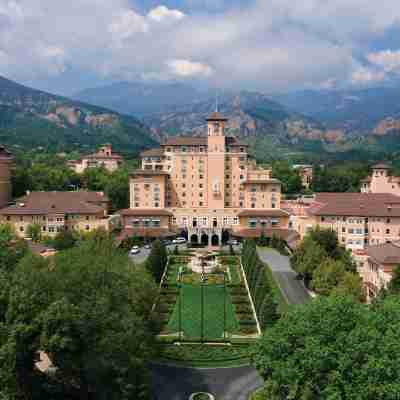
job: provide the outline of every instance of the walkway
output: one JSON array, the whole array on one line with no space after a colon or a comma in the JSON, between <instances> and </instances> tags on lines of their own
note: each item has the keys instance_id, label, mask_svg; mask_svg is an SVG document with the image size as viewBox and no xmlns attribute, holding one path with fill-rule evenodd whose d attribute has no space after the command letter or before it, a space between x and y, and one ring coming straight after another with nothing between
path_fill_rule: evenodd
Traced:
<instances>
[{"instance_id":1,"label":"walkway","mask_svg":"<svg viewBox=\"0 0 400 400\"><path fill-rule=\"evenodd\" d=\"M258 253L261 260L269 265L282 291L285 298L289 304L302 304L308 300L309 296L301 281L296 278L296 273L291 269L289 258L280 254L276 250L267 248L258 248Z\"/></svg>"},{"instance_id":2,"label":"walkway","mask_svg":"<svg viewBox=\"0 0 400 400\"><path fill-rule=\"evenodd\" d=\"M217 400L247 400L250 394L263 385L263 382L253 367L224 368L214 369L196 369L181 367L177 367L158 365L153 365L152 370L153 388L154 400L188 400L190 395L195 392L207 392L213 394Z\"/></svg>"}]
</instances>

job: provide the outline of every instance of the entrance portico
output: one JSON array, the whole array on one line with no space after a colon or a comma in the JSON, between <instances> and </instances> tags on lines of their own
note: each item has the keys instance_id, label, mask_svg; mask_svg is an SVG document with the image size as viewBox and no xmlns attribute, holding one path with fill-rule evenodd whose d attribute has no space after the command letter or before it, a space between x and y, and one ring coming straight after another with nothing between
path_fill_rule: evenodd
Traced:
<instances>
[{"instance_id":1,"label":"entrance portico","mask_svg":"<svg viewBox=\"0 0 400 400\"><path fill-rule=\"evenodd\" d=\"M222 241L222 229L204 228L190 228L188 231L188 236L192 244L201 244L209 247L213 246L217 246L221 245Z\"/></svg>"}]
</instances>

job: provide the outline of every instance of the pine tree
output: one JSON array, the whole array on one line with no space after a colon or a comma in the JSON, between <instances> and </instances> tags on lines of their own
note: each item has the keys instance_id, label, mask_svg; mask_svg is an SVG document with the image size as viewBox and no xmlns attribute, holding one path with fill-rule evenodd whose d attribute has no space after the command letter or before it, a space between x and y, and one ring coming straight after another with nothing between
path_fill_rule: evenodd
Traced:
<instances>
[{"instance_id":1,"label":"pine tree","mask_svg":"<svg viewBox=\"0 0 400 400\"><path fill-rule=\"evenodd\" d=\"M271 294L266 295L264 299L261 307L259 319L260 325L262 330L265 330L268 326L272 326L279 318L279 315L277 309L277 304L274 299L273 293L269 293Z\"/></svg>"}]
</instances>

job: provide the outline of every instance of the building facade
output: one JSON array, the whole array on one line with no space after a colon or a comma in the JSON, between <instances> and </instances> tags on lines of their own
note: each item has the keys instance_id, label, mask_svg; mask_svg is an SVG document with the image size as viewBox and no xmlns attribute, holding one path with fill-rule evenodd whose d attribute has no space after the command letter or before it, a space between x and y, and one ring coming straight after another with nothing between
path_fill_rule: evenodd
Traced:
<instances>
[{"instance_id":1,"label":"building facade","mask_svg":"<svg viewBox=\"0 0 400 400\"><path fill-rule=\"evenodd\" d=\"M13 226L18 236L24 238L29 237L29 225L39 225L43 236L49 236L51 237L64 230L83 232L89 232L101 228L108 230L108 214L109 200L102 192L98 192L76 191L78 192L32 192L23 197L18 199L15 204L1 209L0 212L0 223L9 224Z\"/></svg>"},{"instance_id":2,"label":"building facade","mask_svg":"<svg viewBox=\"0 0 400 400\"><path fill-rule=\"evenodd\" d=\"M262 230L268 233L275 232L279 235L287 234L288 228L289 214L280 209L281 199L281 183L271 177L271 169L258 169L254 161L249 160L247 144L225 135L226 119L216 112L208 118L207 137L171 137L158 148L142 153L142 168L132 173L130 183L130 209L121 211L124 227L131 231L142 232L146 229L164 229L166 234L173 232L186 235L191 242L213 245L219 245L227 235L237 236L248 235L250 230L255 238ZM148 214L143 219L139 218L144 214Z\"/></svg>"},{"instance_id":3,"label":"building facade","mask_svg":"<svg viewBox=\"0 0 400 400\"><path fill-rule=\"evenodd\" d=\"M11 153L8 151L4 147L0 145L0 208L7 206L10 202L12 198L12 186L11 182L13 165L14 165L14 159Z\"/></svg>"},{"instance_id":4,"label":"building facade","mask_svg":"<svg viewBox=\"0 0 400 400\"><path fill-rule=\"evenodd\" d=\"M112 172L116 171L123 163L123 159L120 155L113 152L111 144L106 144L99 149L96 153L85 156L78 160L72 160L68 162L68 166L76 172L76 173L81 174L88 168L104 167L107 171Z\"/></svg>"},{"instance_id":5,"label":"building facade","mask_svg":"<svg viewBox=\"0 0 400 400\"><path fill-rule=\"evenodd\" d=\"M372 167L372 172L371 176L366 179L362 181L361 192L366 193L389 193L400 196L400 177L395 177L390 174L390 166L384 163L380 163Z\"/></svg>"}]
</instances>

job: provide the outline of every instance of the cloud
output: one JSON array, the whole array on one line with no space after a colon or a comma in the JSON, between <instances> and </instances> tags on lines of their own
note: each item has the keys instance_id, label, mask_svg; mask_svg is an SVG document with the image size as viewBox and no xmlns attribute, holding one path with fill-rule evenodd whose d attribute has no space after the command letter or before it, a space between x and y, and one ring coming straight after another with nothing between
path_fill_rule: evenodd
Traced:
<instances>
[{"instance_id":1,"label":"cloud","mask_svg":"<svg viewBox=\"0 0 400 400\"><path fill-rule=\"evenodd\" d=\"M400 73L400 50L395 51L389 50L379 51L381 52L370 53L367 57L370 63L381 68L386 72Z\"/></svg>"},{"instance_id":2,"label":"cloud","mask_svg":"<svg viewBox=\"0 0 400 400\"><path fill-rule=\"evenodd\" d=\"M143 33L147 32L149 28L147 23L144 17L138 14L132 10L124 10L112 17L112 20L109 26L109 30L110 32L116 40L123 40L128 38L132 36L137 33Z\"/></svg>"},{"instance_id":3,"label":"cloud","mask_svg":"<svg viewBox=\"0 0 400 400\"><path fill-rule=\"evenodd\" d=\"M73 0L74 6L62 0L0 0L0 73L23 82L36 82L38 86L49 81L49 75L60 75L60 86L69 87L74 74L82 82L82 76L97 76L99 80L148 79L202 79L212 85L266 91L288 90L306 87L329 87L333 81L335 86L342 84L367 84L381 81L400 70L400 52L382 43L378 50L370 44L375 40L381 40L400 20L400 2L396 0L382 0L378 2L362 0L273 0L219 1L218 12L210 12L211 0L184 0L157 4L154 0L148 9L137 9L131 0ZM177 4L185 7L183 12Z\"/></svg>"},{"instance_id":4,"label":"cloud","mask_svg":"<svg viewBox=\"0 0 400 400\"><path fill-rule=\"evenodd\" d=\"M356 70L354 71L353 72L351 76L351 82L356 85L364 85L375 84L375 83L384 81L386 79L386 75L385 72L381 71L374 70L370 68L361 66Z\"/></svg>"},{"instance_id":5,"label":"cloud","mask_svg":"<svg viewBox=\"0 0 400 400\"><path fill-rule=\"evenodd\" d=\"M192 77L197 77L201 76L208 77L213 74L213 69L209 66L205 64L197 62L193 62L189 60L171 60L166 63L170 72L174 75L185 78Z\"/></svg>"},{"instance_id":6,"label":"cloud","mask_svg":"<svg viewBox=\"0 0 400 400\"><path fill-rule=\"evenodd\" d=\"M148 18L155 21L160 22L167 20L180 20L184 18L185 14L179 10L175 9L170 9L165 6L161 5L151 10L148 14Z\"/></svg>"}]
</instances>

